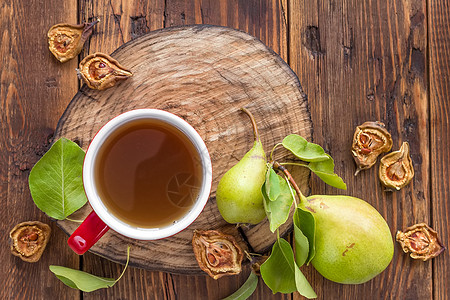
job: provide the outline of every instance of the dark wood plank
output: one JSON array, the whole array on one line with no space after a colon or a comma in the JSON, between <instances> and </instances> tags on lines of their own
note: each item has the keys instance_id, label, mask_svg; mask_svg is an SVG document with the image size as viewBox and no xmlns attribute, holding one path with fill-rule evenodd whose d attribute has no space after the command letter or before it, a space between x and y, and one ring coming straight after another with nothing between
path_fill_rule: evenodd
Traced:
<instances>
[{"instance_id":1,"label":"dark wood plank","mask_svg":"<svg viewBox=\"0 0 450 300\"><path fill-rule=\"evenodd\" d=\"M444 300L450 298L450 266L448 253L450 237L450 191L448 183L450 160L450 153L447 148L450 143L450 129L448 120L450 115L449 101L450 97L450 84L449 80L450 72L450 7L447 1L428 1L429 48L430 116L430 134L431 188L432 212L431 225L438 233L447 250L433 261L433 277L434 299Z\"/></svg>"},{"instance_id":2,"label":"dark wood plank","mask_svg":"<svg viewBox=\"0 0 450 300\"><path fill-rule=\"evenodd\" d=\"M358 1L350 0L334 2L307 1L291 0L289 4L289 18L290 64L299 76L309 100L314 128L314 141L320 144L334 157L337 171L348 184L348 190L343 192L326 186L312 176L312 193L341 194L351 195L364 199L380 211L390 226L393 236L396 231L414 223L430 221L430 168L428 131L429 127L427 92L427 26L425 1ZM380 299L384 298L403 299L432 299L432 263L414 261L404 254L396 242L394 258L387 270L373 280L363 285L344 286L326 280L311 268L304 268L320 299ZM393 150L397 150L403 141L409 141L416 175L412 183L399 192L386 193L380 185L377 174L379 165L354 177L355 166L350 151L354 128L364 121L383 121L393 136L394 144Z\"/></svg>"},{"instance_id":3,"label":"dark wood plank","mask_svg":"<svg viewBox=\"0 0 450 300\"><path fill-rule=\"evenodd\" d=\"M209 24L225 26L242 30L252 35L257 37L287 61L287 42L286 37L287 21L285 13L287 6L287 0L275 0L271 1L257 0L248 1L242 0L221 1L213 0L167 0L166 17L164 21L165 27L176 26L191 24Z\"/></svg>"},{"instance_id":4,"label":"dark wood plank","mask_svg":"<svg viewBox=\"0 0 450 300\"><path fill-rule=\"evenodd\" d=\"M1 221L0 230L2 234L0 281L1 286L0 299L75 299L81 295L78 291L66 288L47 268L52 264L78 268L79 259L66 244L67 237L52 221L33 204L28 187L28 176L31 168L47 149L58 120L78 86L75 70L76 60L61 65L48 50L47 31L54 24L64 22L77 23L76 1L65 1L56 5L51 2L34 1L22 2L5 0L0 5L0 31L2 35L0 46L0 71L1 75L0 98L0 199L2 208L0 214ZM17 223L30 220L39 220L52 226L51 239L41 259L36 263L27 263L10 254L9 245L9 232Z\"/></svg>"},{"instance_id":5,"label":"dark wood plank","mask_svg":"<svg viewBox=\"0 0 450 300\"><path fill-rule=\"evenodd\" d=\"M86 44L84 54L87 55L98 51L109 54L124 43L143 34L163 27L164 21L164 1L156 1L134 0L125 1L111 0L94 1L80 0L79 10L81 21L90 21L98 18L100 21L89 43Z\"/></svg>"}]
</instances>

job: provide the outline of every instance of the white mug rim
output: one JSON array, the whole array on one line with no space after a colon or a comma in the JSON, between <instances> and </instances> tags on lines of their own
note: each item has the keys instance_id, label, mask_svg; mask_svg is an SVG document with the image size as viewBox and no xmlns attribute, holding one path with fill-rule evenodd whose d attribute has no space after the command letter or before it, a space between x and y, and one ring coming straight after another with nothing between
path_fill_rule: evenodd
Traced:
<instances>
[{"instance_id":1,"label":"white mug rim","mask_svg":"<svg viewBox=\"0 0 450 300\"><path fill-rule=\"evenodd\" d=\"M196 130L188 123L181 118L169 112L157 109L135 109L121 114L112 119L101 128L94 137L87 150L83 165L83 185L88 201L95 212L100 219L113 230L127 237L140 240L155 240L165 238L177 234L189 226L201 213L209 198L212 182L212 166L209 153L203 140ZM154 119L162 121L173 126L182 132L192 143L195 147L200 157L203 171L202 185L196 201L192 207L183 217L172 224L159 228L144 228L138 227L128 224L114 215L103 203L97 191L94 172L95 160L100 149L107 138L118 128L128 123L140 119Z\"/></svg>"}]
</instances>

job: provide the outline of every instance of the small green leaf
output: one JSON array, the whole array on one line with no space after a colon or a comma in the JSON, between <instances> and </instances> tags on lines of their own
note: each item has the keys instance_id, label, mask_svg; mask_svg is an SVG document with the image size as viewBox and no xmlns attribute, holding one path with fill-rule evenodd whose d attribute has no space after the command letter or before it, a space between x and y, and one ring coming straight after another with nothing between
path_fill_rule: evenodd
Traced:
<instances>
[{"instance_id":1,"label":"small green leaf","mask_svg":"<svg viewBox=\"0 0 450 300\"><path fill-rule=\"evenodd\" d=\"M96 276L82 271L64 267L60 266L50 265L49 267L50 271L54 273L56 277L62 281L63 283L72 288L78 289L85 292L90 292L94 291L98 289L111 287L120 280L128 266L130 255L130 246L128 246L127 253L127 261L123 271L119 278L117 280L115 279Z\"/></svg>"},{"instance_id":2,"label":"small green leaf","mask_svg":"<svg viewBox=\"0 0 450 300\"><path fill-rule=\"evenodd\" d=\"M77 144L65 138L61 138L56 142L53 145L35 165L31 171L29 177L29 186L32 197L37 207L49 216L56 219L62 220L83 206L87 201L83 188L82 175L82 169L85 153Z\"/></svg>"},{"instance_id":3,"label":"small green leaf","mask_svg":"<svg viewBox=\"0 0 450 300\"><path fill-rule=\"evenodd\" d=\"M295 259L298 266L301 267L306 261L308 257L309 251L309 242L307 237L303 234L301 230L296 223L295 218L294 216L294 232L295 254Z\"/></svg>"},{"instance_id":4,"label":"small green leaf","mask_svg":"<svg viewBox=\"0 0 450 300\"><path fill-rule=\"evenodd\" d=\"M223 299L224 300L244 300L248 298L253 294L257 287L258 281L258 277L255 273L251 272L248 278L244 284L235 292L229 296Z\"/></svg>"},{"instance_id":5,"label":"small green leaf","mask_svg":"<svg viewBox=\"0 0 450 300\"><path fill-rule=\"evenodd\" d=\"M260 269L261 275L266 285L271 289L274 294L278 292L285 293L290 293L297 291L302 295L310 299L312 298L316 298L317 296L309 283L300 270L294 259L294 254L290 245L285 239L278 239L273 246L271 256L261 265Z\"/></svg>"},{"instance_id":6,"label":"small green leaf","mask_svg":"<svg viewBox=\"0 0 450 300\"><path fill-rule=\"evenodd\" d=\"M65 284L72 288L81 290L85 292L89 292L94 291L101 288L106 288L111 287L115 284L116 280L115 279L100 277L78 270L73 269L60 266L50 265L49 267L52 272Z\"/></svg>"},{"instance_id":7,"label":"small green leaf","mask_svg":"<svg viewBox=\"0 0 450 300\"><path fill-rule=\"evenodd\" d=\"M279 195L281 191L280 185L279 181L278 176L271 166L269 167L266 174L266 179L265 183L266 193L270 201L275 201Z\"/></svg>"},{"instance_id":8,"label":"small green leaf","mask_svg":"<svg viewBox=\"0 0 450 300\"><path fill-rule=\"evenodd\" d=\"M309 143L307 140L300 136L295 134L290 134L283 139L282 144L286 149L292 152L295 156L304 161L309 162L316 162L325 160L329 159L322 147L318 145L313 143Z\"/></svg>"},{"instance_id":9,"label":"small green leaf","mask_svg":"<svg viewBox=\"0 0 450 300\"><path fill-rule=\"evenodd\" d=\"M294 230L296 228L300 229L303 234L307 239L309 248L308 255L306 261L307 265L314 258L315 254L315 219L311 212L304 210L300 208L297 208L294 213L293 221L294 225ZM298 259L299 267L304 264L300 264L302 259ZM299 246L304 247L304 244ZM296 248L297 246L297 240L296 243ZM298 254L301 255L303 254Z\"/></svg>"},{"instance_id":10,"label":"small green leaf","mask_svg":"<svg viewBox=\"0 0 450 300\"><path fill-rule=\"evenodd\" d=\"M306 278L300 270L298 266L295 263L295 280L297 291L303 296L309 299L317 298L317 295Z\"/></svg>"},{"instance_id":11,"label":"small green leaf","mask_svg":"<svg viewBox=\"0 0 450 300\"><path fill-rule=\"evenodd\" d=\"M334 161L330 155L326 154L328 159L323 161L317 162L313 162L309 163L308 168L313 172L326 183L331 186L341 189L347 189L346 185L342 179L338 175L334 173Z\"/></svg>"},{"instance_id":12,"label":"small green leaf","mask_svg":"<svg viewBox=\"0 0 450 300\"><path fill-rule=\"evenodd\" d=\"M276 174L276 178L271 181L277 180L279 183L280 193L275 201L270 201L270 200L266 192L267 190L266 183L263 184L262 189L264 207L270 224L270 229L273 233L278 227L286 222L289 216L290 209L294 200L293 196L287 182L286 182L284 178Z\"/></svg>"},{"instance_id":13,"label":"small green leaf","mask_svg":"<svg viewBox=\"0 0 450 300\"><path fill-rule=\"evenodd\" d=\"M271 289L274 294L278 292L285 293L291 293L297 290L295 279L294 254L290 245L285 239L279 239L273 244L272 252L268 259L261 265L260 269L261 275L266 285Z\"/></svg>"}]
</instances>

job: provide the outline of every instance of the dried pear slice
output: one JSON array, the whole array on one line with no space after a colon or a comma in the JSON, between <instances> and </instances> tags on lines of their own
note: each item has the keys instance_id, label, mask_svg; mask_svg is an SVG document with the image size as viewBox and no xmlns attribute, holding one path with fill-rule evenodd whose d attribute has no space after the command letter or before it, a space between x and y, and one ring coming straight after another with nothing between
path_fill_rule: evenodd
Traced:
<instances>
[{"instance_id":1,"label":"dried pear slice","mask_svg":"<svg viewBox=\"0 0 450 300\"><path fill-rule=\"evenodd\" d=\"M414 170L412 162L410 155L410 151L409 144L404 141L399 151L395 151L388 154L383 157L380 162L379 175L380 180L383 185L390 189L399 190L405 186L411 181L414 176Z\"/></svg>"},{"instance_id":2,"label":"dried pear slice","mask_svg":"<svg viewBox=\"0 0 450 300\"><path fill-rule=\"evenodd\" d=\"M93 31L93 26L99 22L99 19L90 23L86 23L78 25L73 25L64 23L55 25L50 28L47 35L48 37L49 49L56 58L62 63L74 58L80 53L87 39L92 35Z\"/></svg>"},{"instance_id":3,"label":"dried pear slice","mask_svg":"<svg viewBox=\"0 0 450 300\"><path fill-rule=\"evenodd\" d=\"M378 157L381 153L388 152L392 147L393 142L390 133L385 128L384 123L376 121L377 122L366 122L356 128L353 139L352 148L352 154L357 165L357 171L355 172L355 176L362 170L368 169L376 163Z\"/></svg>"},{"instance_id":4,"label":"dried pear slice","mask_svg":"<svg viewBox=\"0 0 450 300\"><path fill-rule=\"evenodd\" d=\"M120 65L118 61L107 55L102 53L94 53L84 58L80 63L78 72L81 77L88 86L93 89L102 90L112 87L119 81L127 79L133 75L131 71Z\"/></svg>"},{"instance_id":5,"label":"dried pear slice","mask_svg":"<svg viewBox=\"0 0 450 300\"><path fill-rule=\"evenodd\" d=\"M223 276L230 275L235 275L241 273L241 265L243 257L243 253L233 236L224 234L216 230L201 231L195 230L192 241L194 253L200 268L213 278L217 279Z\"/></svg>"},{"instance_id":6,"label":"dried pear slice","mask_svg":"<svg viewBox=\"0 0 450 300\"><path fill-rule=\"evenodd\" d=\"M10 237L12 241L11 251L13 255L18 256L23 260L29 262L37 262L40 258L48 242L50 236L51 228L46 224L42 223L38 221L31 221L27 222L23 222L17 225L12 229L10 233Z\"/></svg>"},{"instance_id":7,"label":"dried pear slice","mask_svg":"<svg viewBox=\"0 0 450 300\"><path fill-rule=\"evenodd\" d=\"M424 223L420 223L409 227L403 232L401 231L397 231L396 240L400 243L403 250L406 253L410 252L410 257L414 259L418 259L426 261L437 256L443 252L445 248L440 241L438 237L437 232Z\"/></svg>"}]
</instances>

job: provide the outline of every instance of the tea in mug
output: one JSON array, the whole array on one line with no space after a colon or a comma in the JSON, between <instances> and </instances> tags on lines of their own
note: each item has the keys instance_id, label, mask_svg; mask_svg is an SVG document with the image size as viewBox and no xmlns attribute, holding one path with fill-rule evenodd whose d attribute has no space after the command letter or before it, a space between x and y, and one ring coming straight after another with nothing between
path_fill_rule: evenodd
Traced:
<instances>
[{"instance_id":1,"label":"tea in mug","mask_svg":"<svg viewBox=\"0 0 450 300\"><path fill-rule=\"evenodd\" d=\"M131 121L114 131L105 141L99 151L94 171L94 175L97 191L102 201L108 210L119 219L130 225L143 228L160 228L171 224L175 221L181 219L189 210L197 199L202 182L202 168L201 159L196 148L188 138L177 128L160 120L143 119Z\"/></svg>"}]
</instances>

